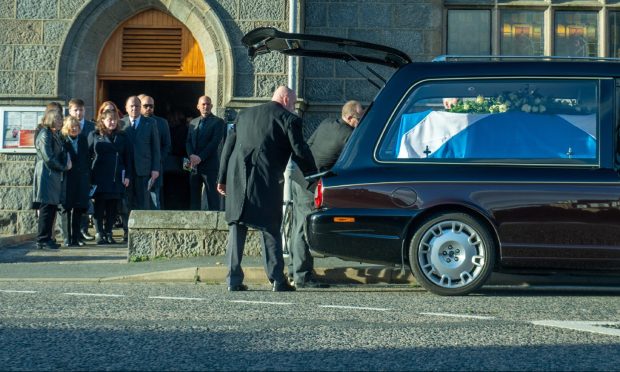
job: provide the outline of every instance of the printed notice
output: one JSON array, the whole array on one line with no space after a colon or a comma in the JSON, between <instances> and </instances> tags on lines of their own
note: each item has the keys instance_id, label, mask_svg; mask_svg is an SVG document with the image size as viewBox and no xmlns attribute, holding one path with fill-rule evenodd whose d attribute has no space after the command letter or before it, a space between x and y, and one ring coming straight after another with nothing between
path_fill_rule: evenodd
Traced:
<instances>
[{"instance_id":1,"label":"printed notice","mask_svg":"<svg viewBox=\"0 0 620 372\"><path fill-rule=\"evenodd\" d=\"M34 147L34 136L37 126L42 119L45 107L16 107L6 106L0 107L1 139L1 149L8 149L6 150L17 149L32 150Z\"/></svg>"}]
</instances>

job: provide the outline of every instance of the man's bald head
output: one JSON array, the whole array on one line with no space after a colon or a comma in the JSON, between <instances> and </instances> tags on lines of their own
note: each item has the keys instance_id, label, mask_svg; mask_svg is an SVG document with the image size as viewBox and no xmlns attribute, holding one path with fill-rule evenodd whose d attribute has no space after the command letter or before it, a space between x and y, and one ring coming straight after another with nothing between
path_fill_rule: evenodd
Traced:
<instances>
[{"instance_id":1,"label":"man's bald head","mask_svg":"<svg viewBox=\"0 0 620 372\"><path fill-rule=\"evenodd\" d=\"M364 113L363 107L359 102L354 100L350 100L342 107L342 111L341 116L343 121L354 128L358 125L360 120Z\"/></svg>"},{"instance_id":2,"label":"man's bald head","mask_svg":"<svg viewBox=\"0 0 620 372\"><path fill-rule=\"evenodd\" d=\"M147 117L150 117L154 115L154 99L150 96L143 94L138 96L141 102L142 107L141 110L141 114Z\"/></svg>"},{"instance_id":3,"label":"man's bald head","mask_svg":"<svg viewBox=\"0 0 620 372\"><path fill-rule=\"evenodd\" d=\"M277 102L284 106L288 111L293 112L295 111L295 106L297 99L296 92L285 86L279 86L274 92L272 99L272 101Z\"/></svg>"},{"instance_id":4,"label":"man's bald head","mask_svg":"<svg viewBox=\"0 0 620 372\"><path fill-rule=\"evenodd\" d=\"M130 96L126 101L126 105L125 107L126 111L130 118L134 119L141 115L141 103L140 99L136 96Z\"/></svg>"}]
</instances>

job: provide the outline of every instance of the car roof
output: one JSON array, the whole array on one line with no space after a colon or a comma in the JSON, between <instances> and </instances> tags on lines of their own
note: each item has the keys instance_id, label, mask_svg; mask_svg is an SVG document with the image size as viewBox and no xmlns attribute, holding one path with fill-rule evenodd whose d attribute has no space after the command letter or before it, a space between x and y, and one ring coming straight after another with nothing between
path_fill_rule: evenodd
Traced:
<instances>
[{"instance_id":1,"label":"car roof","mask_svg":"<svg viewBox=\"0 0 620 372\"><path fill-rule=\"evenodd\" d=\"M602 61L595 61L551 60L513 60L499 61L495 60L454 62L450 61L442 62L414 62L402 67L395 75L402 77L407 75L414 76L416 80L426 78L447 78L480 76L507 77L613 77L620 77L620 62Z\"/></svg>"}]
</instances>

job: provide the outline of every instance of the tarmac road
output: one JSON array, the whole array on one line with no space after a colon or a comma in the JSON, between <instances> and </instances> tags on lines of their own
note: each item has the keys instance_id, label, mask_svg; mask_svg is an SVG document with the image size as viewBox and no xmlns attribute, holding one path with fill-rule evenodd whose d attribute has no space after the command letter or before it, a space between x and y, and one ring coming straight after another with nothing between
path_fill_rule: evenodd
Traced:
<instances>
[{"instance_id":1,"label":"tarmac road","mask_svg":"<svg viewBox=\"0 0 620 372\"><path fill-rule=\"evenodd\" d=\"M567 371L618 370L620 363L620 291L616 288L537 288L489 287L479 294L465 297L439 297L409 286L338 286L321 290L303 290L293 293L272 293L266 285L252 285L250 292L228 293L223 285L176 283L97 283L0 281L0 365L2 370L472 370L542 370Z\"/></svg>"}]
</instances>

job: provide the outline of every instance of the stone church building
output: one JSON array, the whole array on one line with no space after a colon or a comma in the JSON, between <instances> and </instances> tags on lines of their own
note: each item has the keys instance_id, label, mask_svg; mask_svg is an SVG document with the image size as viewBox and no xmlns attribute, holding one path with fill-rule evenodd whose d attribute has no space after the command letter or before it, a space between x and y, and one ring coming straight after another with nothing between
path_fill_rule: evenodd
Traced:
<instances>
[{"instance_id":1,"label":"stone church building","mask_svg":"<svg viewBox=\"0 0 620 372\"><path fill-rule=\"evenodd\" d=\"M157 115L168 118L173 134L173 152L168 162L168 189L164 191L164 205L173 210L186 207L184 183L175 184L177 164L183 155L183 130L188 118L197 116L196 101L202 93L211 97L218 115L269 100L275 86L286 84L297 90L300 99L299 112L303 116L306 136L325 117L336 114L345 100L356 99L368 105L378 90L344 63L327 60L309 60L291 61L279 54L267 54L250 61L241 42L242 35L256 27L269 26L283 30L350 38L391 46L409 54L414 61L428 61L441 54L496 55L537 55L618 57L620 50L620 3L616 0L230 0L0 0L0 109L2 128L0 148L0 236L29 233L35 231L36 217L30 208L34 149L7 146L9 117L43 108L50 100L66 104L70 98L77 97L86 101L86 118L92 118L100 102L112 100L122 109L127 96L145 93L154 97ZM389 77L390 69L376 68L383 76Z\"/></svg>"}]
</instances>

